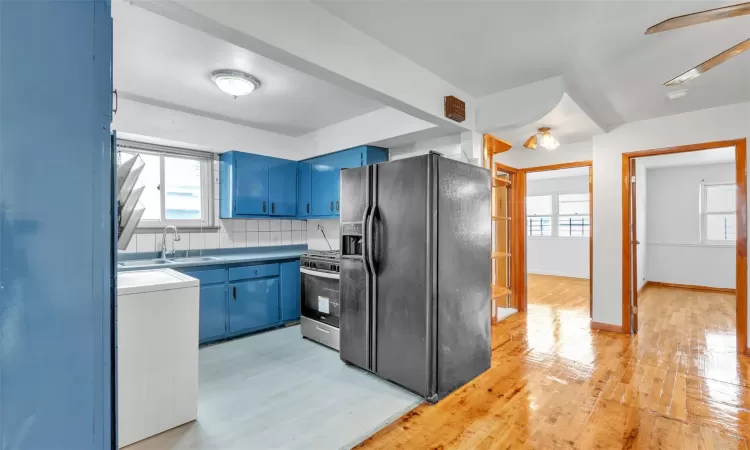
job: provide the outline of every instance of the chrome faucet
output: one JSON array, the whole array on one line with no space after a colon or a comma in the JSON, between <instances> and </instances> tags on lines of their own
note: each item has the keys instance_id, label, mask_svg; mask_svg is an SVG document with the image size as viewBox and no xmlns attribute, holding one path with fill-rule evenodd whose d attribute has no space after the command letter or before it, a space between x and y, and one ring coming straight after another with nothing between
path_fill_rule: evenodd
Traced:
<instances>
[{"instance_id":1,"label":"chrome faucet","mask_svg":"<svg viewBox=\"0 0 750 450\"><path fill-rule=\"evenodd\" d=\"M173 238L172 253L174 254L175 251L174 246L174 242L181 240L177 227L173 225L169 225L164 228L163 233L162 245L161 254L161 260L165 260L167 255L167 251L166 236L168 231L171 230L173 231Z\"/></svg>"}]
</instances>

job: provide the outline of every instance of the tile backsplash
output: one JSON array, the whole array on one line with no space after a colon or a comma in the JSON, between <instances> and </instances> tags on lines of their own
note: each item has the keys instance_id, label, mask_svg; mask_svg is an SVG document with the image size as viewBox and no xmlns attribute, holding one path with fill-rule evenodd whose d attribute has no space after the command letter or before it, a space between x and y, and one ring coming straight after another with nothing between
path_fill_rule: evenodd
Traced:
<instances>
[{"instance_id":1,"label":"tile backsplash","mask_svg":"<svg viewBox=\"0 0 750 450\"><path fill-rule=\"evenodd\" d=\"M191 250L290 245L307 244L307 225L305 220L273 219L254 219L250 220L234 219L219 219L220 229L201 232L180 233L182 239L174 243L176 250ZM141 233L134 236L125 252L152 252L161 250L162 233ZM171 236L167 235L167 246L171 250L172 243Z\"/></svg>"}]
</instances>

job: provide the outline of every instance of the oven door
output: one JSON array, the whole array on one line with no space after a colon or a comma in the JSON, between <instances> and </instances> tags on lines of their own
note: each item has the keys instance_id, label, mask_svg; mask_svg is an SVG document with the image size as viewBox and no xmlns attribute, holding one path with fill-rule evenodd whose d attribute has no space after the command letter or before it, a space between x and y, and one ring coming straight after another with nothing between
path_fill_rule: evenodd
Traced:
<instances>
[{"instance_id":1,"label":"oven door","mask_svg":"<svg viewBox=\"0 0 750 450\"><path fill-rule=\"evenodd\" d=\"M302 315L309 318L339 328L339 300L340 296L339 285L339 273L334 273L314 270L302 267L301 269L301 279Z\"/></svg>"}]
</instances>

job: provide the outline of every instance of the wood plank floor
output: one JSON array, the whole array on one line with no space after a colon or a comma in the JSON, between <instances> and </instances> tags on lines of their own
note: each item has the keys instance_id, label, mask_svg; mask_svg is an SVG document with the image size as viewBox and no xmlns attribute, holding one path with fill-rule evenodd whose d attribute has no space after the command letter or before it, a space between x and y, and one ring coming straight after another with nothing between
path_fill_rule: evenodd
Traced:
<instances>
[{"instance_id":1,"label":"wood plank floor","mask_svg":"<svg viewBox=\"0 0 750 450\"><path fill-rule=\"evenodd\" d=\"M736 356L735 339L735 296L669 288L648 287L640 297L640 332L636 337L589 329L588 280L529 275L529 312L516 314L493 327L492 368L438 404L419 406L359 445L364 449L501 449L512 448L555 449L571 448L590 449L634 448L655 449L688 448L747 449L750 436L750 358Z\"/></svg>"}]
</instances>

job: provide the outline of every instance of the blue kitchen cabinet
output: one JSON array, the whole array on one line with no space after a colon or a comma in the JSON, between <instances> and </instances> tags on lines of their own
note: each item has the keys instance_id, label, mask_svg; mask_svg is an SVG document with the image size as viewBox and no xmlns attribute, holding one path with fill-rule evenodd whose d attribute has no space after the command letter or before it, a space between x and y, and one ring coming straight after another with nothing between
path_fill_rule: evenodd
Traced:
<instances>
[{"instance_id":1,"label":"blue kitchen cabinet","mask_svg":"<svg viewBox=\"0 0 750 450\"><path fill-rule=\"evenodd\" d=\"M300 261L296 259L278 262L234 264L181 268L177 270L198 279L200 283L199 336L200 344L212 343L240 335L276 327L286 322L298 321L300 316L301 299L300 278Z\"/></svg>"},{"instance_id":2,"label":"blue kitchen cabinet","mask_svg":"<svg viewBox=\"0 0 750 450\"><path fill-rule=\"evenodd\" d=\"M229 335L238 334L264 328L278 324L280 319L279 302L279 277L255 279L230 283L230 293L228 327Z\"/></svg>"},{"instance_id":3,"label":"blue kitchen cabinet","mask_svg":"<svg viewBox=\"0 0 750 450\"><path fill-rule=\"evenodd\" d=\"M227 272L225 268L212 267L187 268L182 271L188 275L198 279L200 283L199 296L199 342L204 343L223 338L226 334L227 300L226 292Z\"/></svg>"},{"instance_id":4,"label":"blue kitchen cabinet","mask_svg":"<svg viewBox=\"0 0 750 450\"><path fill-rule=\"evenodd\" d=\"M299 163L291 161L286 162L275 162L270 164L269 177L270 175L269 186L270 215L275 216L294 216L297 212L297 176Z\"/></svg>"},{"instance_id":5,"label":"blue kitchen cabinet","mask_svg":"<svg viewBox=\"0 0 750 450\"><path fill-rule=\"evenodd\" d=\"M285 262L280 264L280 307L281 319L283 322L300 320L301 298L300 260Z\"/></svg>"},{"instance_id":6,"label":"blue kitchen cabinet","mask_svg":"<svg viewBox=\"0 0 750 450\"><path fill-rule=\"evenodd\" d=\"M302 218L311 215L311 175L312 165L308 162L299 162L298 177L297 216Z\"/></svg>"},{"instance_id":7,"label":"blue kitchen cabinet","mask_svg":"<svg viewBox=\"0 0 750 450\"><path fill-rule=\"evenodd\" d=\"M226 285L222 283L217 285L201 286L199 292L200 292L199 325L199 342L204 343L223 338L226 333L226 320L227 314Z\"/></svg>"},{"instance_id":8,"label":"blue kitchen cabinet","mask_svg":"<svg viewBox=\"0 0 750 450\"><path fill-rule=\"evenodd\" d=\"M301 164L310 164L310 176L309 181L300 176L300 192L309 191L311 205L310 212L304 215L298 214L302 217L335 218L339 216L340 206L340 169L358 167L388 161L388 150L383 148L368 146L361 146L355 148L317 157L301 162Z\"/></svg>"},{"instance_id":9,"label":"blue kitchen cabinet","mask_svg":"<svg viewBox=\"0 0 750 450\"><path fill-rule=\"evenodd\" d=\"M234 151L230 151L220 155L220 218L244 218L278 216L293 217L297 215L297 174L299 162Z\"/></svg>"},{"instance_id":10,"label":"blue kitchen cabinet","mask_svg":"<svg viewBox=\"0 0 750 450\"><path fill-rule=\"evenodd\" d=\"M323 162L312 163L311 178L311 184L310 188L312 200L311 201L311 216L325 216L334 215L335 209L335 200L338 196L336 189L336 180L339 176L339 169L330 163Z\"/></svg>"},{"instance_id":11,"label":"blue kitchen cabinet","mask_svg":"<svg viewBox=\"0 0 750 450\"><path fill-rule=\"evenodd\" d=\"M234 213L238 215L268 215L269 185L269 164L261 158L252 155L239 153L235 157L235 184L234 188L235 196Z\"/></svg>"}]
</instances>

